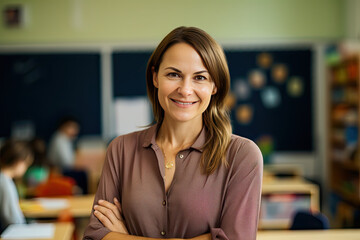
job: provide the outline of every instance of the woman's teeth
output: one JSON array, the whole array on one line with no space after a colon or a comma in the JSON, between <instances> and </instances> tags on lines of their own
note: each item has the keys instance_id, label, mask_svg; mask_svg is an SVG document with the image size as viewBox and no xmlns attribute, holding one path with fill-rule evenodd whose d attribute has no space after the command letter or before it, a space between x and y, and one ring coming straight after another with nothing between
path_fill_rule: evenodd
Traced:
<instances>
[{"instance_id":1,"label":"woman's teeth","mask_svg":"<svg viewBox=\"0 0 360 240\"><path fill-rule=\"evenodd\" d=\"M173 101L179 104L186 105L190 105L196 103L194 102L182 102L174 100Z\"/></svg>"}]
</instances>

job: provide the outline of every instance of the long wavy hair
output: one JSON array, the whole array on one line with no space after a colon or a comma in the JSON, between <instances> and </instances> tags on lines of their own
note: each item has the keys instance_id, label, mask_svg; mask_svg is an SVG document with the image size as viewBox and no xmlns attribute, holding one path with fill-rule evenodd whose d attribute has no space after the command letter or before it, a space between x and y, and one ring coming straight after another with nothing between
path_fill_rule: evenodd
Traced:
<instances>
[{"instance_id":1,"label":"long wavy hair","mask_svg":"<svg viewBox=\"0 0 360 240\"><path fill-rule=\"evenodd\" d=\"M201 159L201 165L205 173L208 175L212 174L222 163L227 167L226 154L231 138L232 129L227 108L225 104L225 99L228 93L230 86L230 76L225 55L222 48L211 36L201 29L193 27L178 27L170 32L160 43L151 56L148 62L146 71L147 89L148 96L152 105L155 120L160 126L164 118L164 111L161 106L158 99L158 90L153 84L153 70L157 73L164 54L172 45L179 43L185 43L190 45L197 51L210 75L212 80L217 88L217 92L212 96L209 105L203 114L203 122L207 131L207 139L203 147L203 153Z\"/></svg>"}]
</instances>

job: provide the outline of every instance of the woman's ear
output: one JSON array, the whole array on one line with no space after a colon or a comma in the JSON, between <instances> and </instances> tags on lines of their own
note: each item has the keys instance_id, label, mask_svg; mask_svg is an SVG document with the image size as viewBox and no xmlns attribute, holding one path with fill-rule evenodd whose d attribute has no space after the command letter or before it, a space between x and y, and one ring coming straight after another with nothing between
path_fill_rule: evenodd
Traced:
<instances>
[{"instance_id":1,"label":"woman's ear","mask_svg":"<svg viewBox=\"0 0 360 240\"><path fill-rule=\"evenodd\" d=\"M157 73L155 71L154 65L151 70L152 70L153 80L153 84L157 89L158 87L158 82Z\"/></svg>"},{"instance_id":2,"label":"woman's ear","mask_svg":"<svg viewBox=\"0 0 360 240\"><path fill-rule=\"evenodd\" d=\"M213 95L217 93L217 88L215 84L214 84L212 92L212 96Z\"/></svg>"}]
</instances>

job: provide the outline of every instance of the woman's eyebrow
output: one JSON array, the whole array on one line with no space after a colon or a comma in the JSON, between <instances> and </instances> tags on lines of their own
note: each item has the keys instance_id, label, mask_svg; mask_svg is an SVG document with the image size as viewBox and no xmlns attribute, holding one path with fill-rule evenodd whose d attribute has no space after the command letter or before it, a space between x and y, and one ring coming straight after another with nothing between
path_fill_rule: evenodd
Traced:
<instances>
[{"instance_id":1,"label":"woman's eyebrow","mask_svg":"<svg viewBox=\"0 0 360 240\"><path fill-rule=\"evenodd\" d=\"M180 70L174 67L168 67L166 68L165 69L165 70L170 69L176 72L181 73L182 73ZM204 73L208 73L208 71L206 70L200 70L202 71L195 72L194 75Z\"/></svg>"},{"instance_id":2,"label":"woman's eyebrow","mask_svg":"<svg viewBox=\"0 0 360 240\"><path fill-rule=\"evenodd\" d=\"M165 69L165 70L170 69L176 72L180 73L182 72L178 69L174 67L168 67L166 68Z\"/></svg>"},{"instance_id":3,"label":"woman's eyebrow","mask_svg":"<svg viewBox=\"0 0 360 240\"><path fill-rule=\"evenodd\" d=\"M196 72L194 74L209 73L208 72L207 70L204 70Z\"/></svg>"}]
</instances>

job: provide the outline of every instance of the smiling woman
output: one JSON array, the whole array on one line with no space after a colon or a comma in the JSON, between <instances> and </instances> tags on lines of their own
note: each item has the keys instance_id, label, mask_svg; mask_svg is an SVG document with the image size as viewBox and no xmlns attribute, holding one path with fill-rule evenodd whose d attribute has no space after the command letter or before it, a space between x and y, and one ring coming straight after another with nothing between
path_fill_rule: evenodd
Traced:
<instances>
[{"instance_id":1,"label":"smiling woman","mask_svg":"<svg viewBox=\"0 0 360 240\"><path fill-rule=\"evenodd\" d=\"M94 210L83 239L154 239L158 238L177 239L237 239L251 240L256 239L260 202L262 175L262 158L260 150L251 140L231 134L231 127L224 101L230 86L230 78L225 56L221 47L205 32L195 27L179 27L170 32L162 41L149 59L147 70L147 85L148 95L153 107L156 124L145 130L118 137L109 146L103 172L94 202Z\"/></svg>"},{"instance_id":2,"label":"smiling woman","mask_svg":"<svg viewBox=\"0 0 360 240\"><path fill-rule=\"evenodd\" d=\"M195 50L189 45L185 43L179 43L168 49L164 55L161 63L158 72L153 71L153 84L158 90L158 99L161 106L165 113L165 122L169 121L175 124L175 122L187 122L194 126L202 126L202 114L208 106L212 95L216 93L216 87L205 67L202 62L202 60Z\"/></svg>"}]
</instances>

